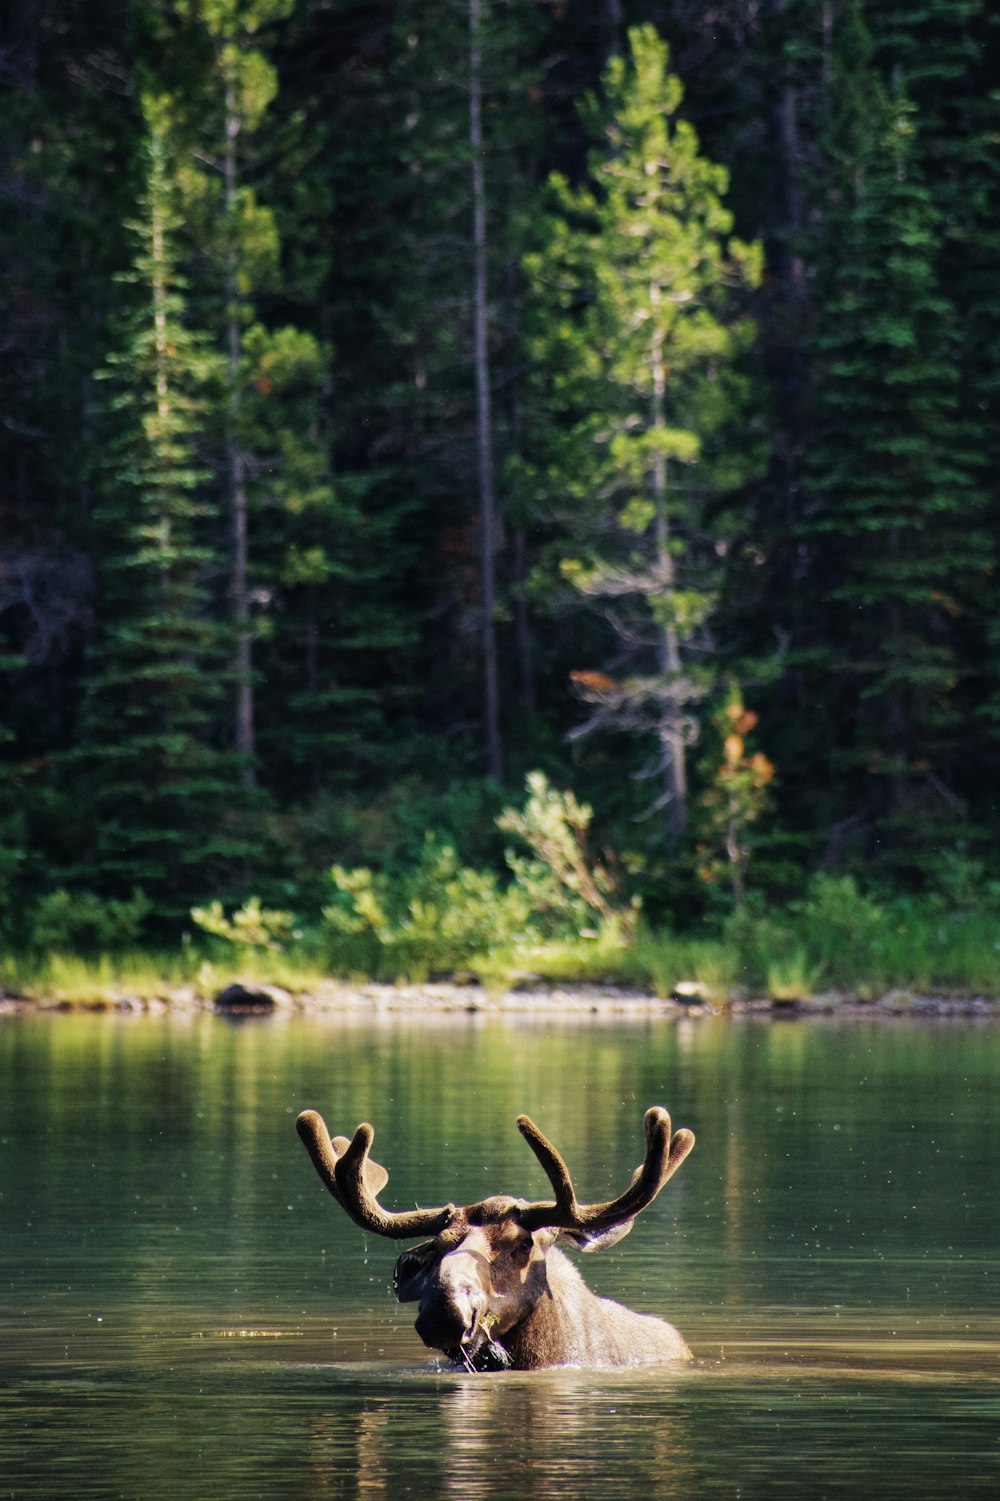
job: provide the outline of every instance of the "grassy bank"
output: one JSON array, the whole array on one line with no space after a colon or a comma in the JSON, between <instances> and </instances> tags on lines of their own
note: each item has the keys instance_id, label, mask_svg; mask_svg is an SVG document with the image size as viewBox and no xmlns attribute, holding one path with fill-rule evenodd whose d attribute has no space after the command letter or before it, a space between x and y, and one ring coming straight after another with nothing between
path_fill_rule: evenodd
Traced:
<instances>
[{"instance_id":1,"label":"grassy bank","mask_svg":"<svg viewBox=\"0 0 1000 1501\"><path fill-rule=\"evenodd\" d=\"M190 910L188 935L170 952L150 952L143 939L157 928L150 902L138 889L127 900L57 888L7 926L12 951L0 956L0 986L8 994L46 1002L81 1005L182 996L209 1001L235 977L305 995L331 980L418 983L462 977L478 980L493 994L538 982L621 986L663 997L687 991L719 1005L739 996L788 1001L834 992L866 1000L900 991L1000 998L1000 885L979 862L942 852L933 882L920 893L882 896L861 889L852 875L817 872L803 882L802 893L780 907L768 904L759 890L743 900L745 881L707 882L699 922L648 922L641 891L626 878L623 860L591 852L589 808L532 772L523 809L506 809L496 824L519 842L523 851L505 850L505 869L464 865L454 843L430 831L412 858L378 867L334 865L313 882L289 890L289 908L268 907L256 893L228 909L218 899Z\"/></svg>"},{"instance_id":2,"label":"grassy bank","mask_svg":"<svg viewBox=\"0 0 1000 1501\"><path fill-rule=\"evenodd\" d=\"M565 985L595 983L623 986L665 997L689 987L716 1004L736 994L791 1000L835 990L869 1001L890 991L1000 996L1000 909L991 904L951 909L940 903L910 900L880 904L861 894L851 880L830 878L814 884L806 898L781 912L744 907L713 926L691 934L642 928L626 943L615 923L563 938L511 937L491 947L480 930L457 948L451 928L438 940L434 926L402 943L396 931L296 936L281 944L207 938L169 953L130 951L89 957L61 951L0 958L0 986L9 995L51 1003L100 1006L124 997L145 1000L183 992L208 1001L236 975L247 981L272 984L296 994L308 994L328 979L418 982L461 975L477 979L493 992L538 981Z\"/></svg>"}]
</instances>

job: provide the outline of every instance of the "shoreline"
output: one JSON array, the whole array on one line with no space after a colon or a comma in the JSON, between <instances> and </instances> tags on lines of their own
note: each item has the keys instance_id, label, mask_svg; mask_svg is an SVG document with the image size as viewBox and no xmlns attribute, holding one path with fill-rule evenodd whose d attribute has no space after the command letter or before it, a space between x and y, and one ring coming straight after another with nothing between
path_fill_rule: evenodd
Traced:
<instances>
[{"instance_id":1,"label":"shoreline","mask_svg":"<svg viewBox=\"0 0 1000 1501\"><path fill-rule=\"evenodd\" d=\"M516 1017L537 1020L607 1019L752 1018L768 1020L831 1019L1000 1019L1000 997L916 993L898 989L868 1000L848 991L796 998L772 998L748 995L737 990L724 998L700 992L662 997L652 992L591 983L565 984L534 982L498 991L473 983L439 981L397 984L329 981L301 993L235 976L223 990L207 996L192 986L165 987L162 995L136 996L123 992L86 1000L0 995L0 1016L30 1013L103 1013L136 1015L211 1014L226 1016L337 1016L347 1020L416 1016Z\"/></svg>"}]
</instances>

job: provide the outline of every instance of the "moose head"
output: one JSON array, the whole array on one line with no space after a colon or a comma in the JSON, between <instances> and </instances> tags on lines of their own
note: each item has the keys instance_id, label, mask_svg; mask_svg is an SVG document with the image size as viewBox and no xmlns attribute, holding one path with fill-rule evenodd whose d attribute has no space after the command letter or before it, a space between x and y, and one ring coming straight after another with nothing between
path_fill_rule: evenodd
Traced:
<instances>
[{"instance_id":1,"label":"moose head","mask_svg":"<svg viewBox=\"0 0 1000 1501\"><path fill-rule=\"evenodd\" d=\"M388 1172L368 1156L375 1133L369 1124L359 1124L352 1139L330 1136L321 1115L309 1109L298 1116L296 1127L325 1186L354 1222L371 1233L399 1240L430 1237L398 1256L393 1283L398 1301L419 1303L415 1328L425 1344L470 1370L527 1369L560 1365L623 1365L689 1358L690 1352L677 1330L661 1319L636 1313L592 1293L559 1246L592 1253L614 1244L629 1232L636 1216L651 1203L694 1146L694 1133L683 1128L672 1134L669 1112L657 1105L645 1113L646 1156L623 1193L606 1203L579 1204L563 1157L526 1115L516 1123L553 1185L554 1201L530 1202L500 1194L461 1208L451 1205L394 1213L377 1203Z\"/></svg>"}]
</instances>

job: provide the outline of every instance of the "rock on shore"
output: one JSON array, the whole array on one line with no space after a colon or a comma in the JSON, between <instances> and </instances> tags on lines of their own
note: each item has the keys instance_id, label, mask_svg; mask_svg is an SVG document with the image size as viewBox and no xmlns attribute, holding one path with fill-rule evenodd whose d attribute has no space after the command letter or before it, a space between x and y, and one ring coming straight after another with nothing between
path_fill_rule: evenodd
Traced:
<instances>
[{"instance_id":1,"label":"rock on shore","mask_svg":"<svg viewBox=\"0 0 1000 1501\"><path fill-rule=\"evenodd\" d=\"M727 1016L762 1019L849 1018L1000 1018L1000 998L980 996L918 995L898 990L874 999L863 999L852 993L836 992L790 1000L751 996L739 991L720 997L694 984L681 986L669 997L602 984L558 984L531 977L506 990L450 981L404 984L353 983L329 980L304 994L236 976L223 987L207 995L192 985L170 988L155 996L130 995L125 990L74 1004L61 998L35 1000L0 995L0 1015L26 1009L57 1010L100 1010L148 1014L210 1012L235 1018L246 1017L337 1014L357 1021L388 1016L517 1016L534 1020L585 1018L630 1019Z\"/></svg>"}]
</instances>

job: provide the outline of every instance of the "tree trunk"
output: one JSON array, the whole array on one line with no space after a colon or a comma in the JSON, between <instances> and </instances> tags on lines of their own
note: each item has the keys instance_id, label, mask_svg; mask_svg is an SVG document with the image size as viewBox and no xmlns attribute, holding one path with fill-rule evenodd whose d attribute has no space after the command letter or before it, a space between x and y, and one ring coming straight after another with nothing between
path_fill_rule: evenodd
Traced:
<instances>
[{"instance_id":1,"label":"tree trunk","mask_svg":"<svg viewBox=\"0 0 1000 1501\"><path fill-rule=\"evenodd\" d=\"M513 533L513 582L515 591L514 602L514 636L518 667L519 696L520 706L526 714L533 715L537 708L533 647L529 612L525 592L528 571L526 537L523 528L517 528Z\"/></svg>"},{"instance_id":2,"label":"tree trunk","mask_svg":"<svg viewBox=\"0 0 1000 1501\"><path fill-rule=\"evenodd\" d=\"M248 504L245 457L239 442L241 336L236 246L230 243L226 285L228 329L228 426L226 460L232 539L230 593L236 637L235 668L235 748L243 761L239 777L245 789L255 786L254 698L252 676L252 636L248 579ZM226 216L234 211L237 185L237 139L240 128L235 99L235 82L230 76L226 84L224 187Z\"/></svg>"},{"instance_id":3,"label":"tree trunk","mask_svg":"<svg viewBox=\"0 0 1000 1501\"><path fill-rule=\"evenodd\" d=\"M682 665L678 632L674 625L657 626L657 667L665 680L661 712L660 735L663 754L664 798L666 805L668 838L675 845L684 833L687 822L686 746L678 721L681 707L669 685L677 681ZM667 458L658 447L653 458L651 481L655 512L654 523L655 566L666 596L672 595L675 584L674 562L670 547L670 532L667 508ZM662 334L656 326L661 294L660 286L654 282L649 286L654 325L650 354L653 392L652 403L652 427L654 432L662 432L665 426L666 375Z\"/></svg>"},{"instance_id":4,"label":"tree trunk","mask_svg":"<svg viewBox=\"0 0 1000 1501\"><path fill-rule=\"evenodd\" d=\"M623 36L624 22L622 0L603 0L601 11L601 23L606 29L606 41L604 49L605 63L612 58L621 56L623 51Z\"/></svg>"},{"instance_id":5,"label":"tree trunk","mask_svg":"<svg viewBox=\"0 0 1000 1501\"><path fill-rule=\"evenodd\" d=\"M527 595L529 568L528 539L523 525L515 525L510 534L513 643L517 671L518 703L524 714L531 716L537 712L537 700L531 616ZM516 310L516 266L508 259L505 269L504 302L504 342L507 356L503 382L506 393L506 418L512 452L521 452L523 444L520 358L523 352Z\"/></svg>"},{"instance_id":6,"label":"tree trunk","mask_svg":"<svg viewBox=\"0 0 1000 1501\"><path fill-rule=\"evenodd\" d=\"M151 189L150 217L155 367L156 405L158 432L157 437L161 443L167 430L170 417L170 394L168 370L167 303L165 236L162 198L156 187ZM165 594L169 571L170 535L170 517L164 505L159 518L158 539L164 565L159 579Z\"/></svg>"},{"instance_id":7,"label":"tree trunk","mask_svg":"<svg viewBox=\"0 0 1000 1501\"><path fill-rule=\"evenodd\" d=\"M504 772L499 713L496 617L496 512L494 494L491 402L488 342L486 201L483 158L480 0L469 0L470 51L469 56L469 131L472 171L473 225L473 302L480 572L481 582L481 630L484 682L484 725L486 762L489 775L500 781Z\"/></svg>"}]
</instances>

